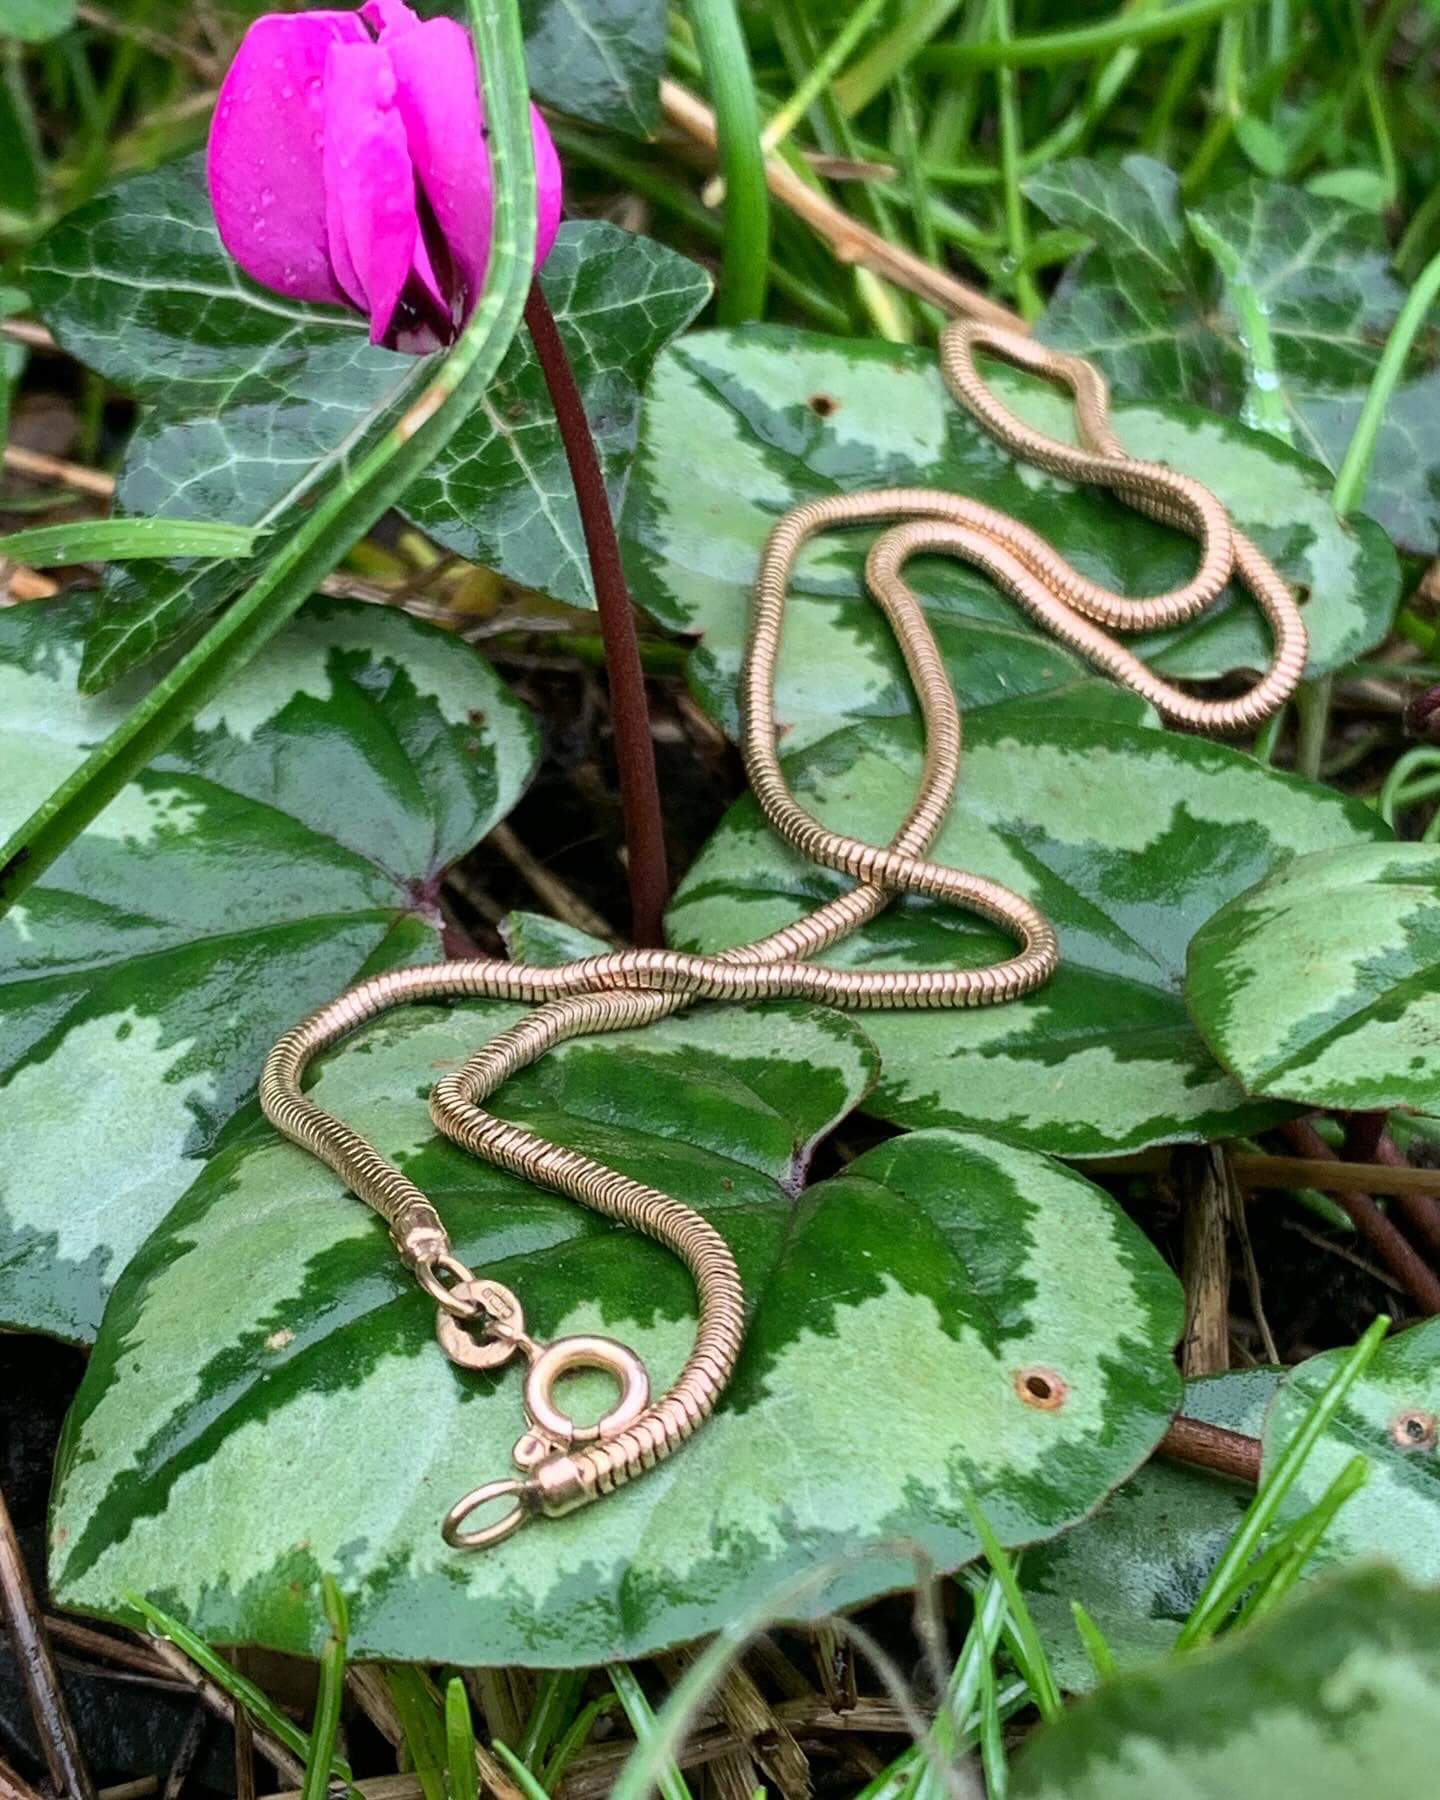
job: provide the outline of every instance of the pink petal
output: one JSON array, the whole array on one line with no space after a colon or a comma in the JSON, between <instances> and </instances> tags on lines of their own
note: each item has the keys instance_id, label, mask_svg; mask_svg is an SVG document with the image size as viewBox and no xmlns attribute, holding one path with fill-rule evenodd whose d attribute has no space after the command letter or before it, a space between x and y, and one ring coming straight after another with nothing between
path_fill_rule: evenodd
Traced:
<instances>
[{"instance_id":1,"label":"pink petal","mask_svg":"<svg viewBox=\"0 0 1440 1800\"><path fill-rule=\"evenodd\" d=\"M386 50L367 40L363 45L335 44L326 61L324 170L329 254L337 277L355 304L370 314L372 342L381 343L389 333L400 297L416 265L416 250L420 240L414 173L402 118L396 106L396 78Z\"/></svg>"},{"instance_id":2,"label":"pink petal","mask_svg":"<svg viewBox=\"0 0 1440 1800\"><path fill-rule=\"evenodd\" d=\"M397 105L404 122L416 173L449 250L464 292L464 316L472 310L483 285L492 231L492 186L476 78L473 45L468 32L453 20L441 18L419 24L395 23L408 9L401 0L370 0L364 12L374 22L383 20L380 41L394 65L398 82ZM531 108L538 191L537 263L549 252L558 226L561 208L561 170L554 144L538 112Z\"/></svg>"},{"instance_id":3,"label":"pink petal","mask_svg":"<svg viewBox=\"0 0 1440 1800\"><path fill-rule=\"evenodd\" d=\"M339 302L346 299L328 260L322 135L325 122L324 80L331 45L368 43L366 28L357 12L319 12L262 16L250 26L220 88L208 149L208 180L217 223L223 243L245 272L265 286L298 299Z\"/></svg>"}]
</instances>

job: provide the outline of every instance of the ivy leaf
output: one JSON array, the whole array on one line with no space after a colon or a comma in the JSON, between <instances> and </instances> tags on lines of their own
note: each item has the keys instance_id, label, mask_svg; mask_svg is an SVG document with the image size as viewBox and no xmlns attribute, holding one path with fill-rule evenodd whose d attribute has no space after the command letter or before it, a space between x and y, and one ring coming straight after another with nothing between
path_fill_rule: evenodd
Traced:
<instances>
[{"instance_id":1,"label":"ivy leaf","mask_svg":"<svg viewBox=\"0 0 1440 1800\"><path fill-rule=\"evenodd\" d=\"M536 751L530 718L472 649L395 611L328 602L307 609L93 825L0 922L0 1074L5 1096L7 1160L0 1178L0 1323L83 1341L95 1332L106 1294L135 1248L185 1191L252 1092L260 1060L278 1032L368 970L442 955L436 893L443 869L504 815L519 794ZM133 680L99 702L77 697L73 680L87 607L55 602L0 610L0 739L7 829L40 802L135 700Z\"/></svg>"},{"instance_id":2,"label":"ivy leaf","mask_svg":"<svg viewBox=\"0 0 1440 1800\"><path fill-rule=\"evenodd\" d=\"M1286 1115L1282 1104L1251 1098L1213 1061L1182 1002L1182 979L1190 936L1225 902L1300 853L1379 839L1386 830L1372 811L1329 790L1271 771L1241 752L1178 735L1077 718L1046 720L1029 710L993 707L969 721L959 797L929 853L932 859L997 879L1040 906L1059 930L1062 966L1048 985L1021 1001L992 1009L867 1012L866 1029L881 1052L883 1072L868 1109L903 1125L977 1127L1055 1154L1092 1157L1166 1141L1214 1138L1252 1130ZM731 809L686 878L669 912L672 942L712 952L775 930L849 885L778 842L748 795ZM908 721L872 721L786 758L787 775L803 805L830 826L872 844L889 842L919 782L920 746ZM969 967L1009 954L1010 939L972 915L926 901L906 900L827 954L847 967Z\"/></svg>"},{"instance_id":3,"label":"ivy leaf","mask_svg":"<svg viewBox=\"0 0 1440 1800\"><path fill-rule=\"evenodd\" d=\"M1058 1681L1068 1692L1086 1691L1095 1685L1095 1672L1076 1634L1070 1602L1079 1601L1101 1629L1121 1669L1152 1660L1170 1648L1255 1492L1246 1483L1154 1458L1105 1501L1094 1517L1026 1556L1020 1573L1028 1602ZM1257 1438L1282 1371L1257 1367L1187 1382L1182 1406L1186 1415Z\"/></svg>"},{"instance_id":4,"label":"ivy leaf","mask_svg":"<svg viewBox=\"0 0 1440 1800\"><path fill-rule=\"evenodd\" d=\"M35 304L68 351L146 403L118 481L119 513L265 526L302 495L317 457L350 438L363 439L368 420L415 370L415 359L372 347L364 319L339 309L290 301L250 283L226 253L216 231L200 156L125 179L54 226L31 254L30 283ZM496 400L458 433L417 490L417 520L519 583L547 588L557 599L590 603L575 499L560 475L564 458L526 335L511 345L494 388ZM541 278L575 362L587 409L594 417L607 481L617 501L623 493L633 449L640 384L656 351L704 303L709 281L687 259L600 221L564 224ZM196 560L108 571L80 673L85 691L95 692L148 658L223 604L246 578L242 565ZM455 508L477 503L484 527L462 520Z\"/></svg>"},{"instance_id":5,"label":"ivy leaf","mask_svg":"<svg viewBox=\"0 0 1440 1800\"><path fill-rule=\"evenodd\" d=\"M1096 244L1063 278L1038 330L1047 341L1095 357L1120 398L1188 400L1219 410L1241 413L1252 385L1256 317L1261 318L1275 359L1268 396L1283 410L1295 446L1337 471L1406 290L1391 271L1383 218L1342 199L1254 177L1184 215L1174 173L1148 158L1131 155L1115 166L1082 158L1054 163L1025 182L1027 195L1055 222L1090 232ZM1386 413L1363 506L1403 547L1432 555L1440 541L1440 332L1423 335Z\"/></svg>"},{"instance_id":6,"label":"ivy leaf","mask_svg":"<svg viewBox=\"0 0 1440 1800\"><path fill-rule=\"evenodd\" d=\"M659 122L659 83L666 60L666 29L664 0L521 0L527 71L533 92L542 100L575 117L638 137L650 137ZM416 9L427 17L441 12L464 18L464 0L419 0Z\"/></svg>"},{"instance_id":7,"label":"ivy leaf","mask_svg":"<svg viewBox=\"0 0 1440 1800\"><path fill-rule=\"evenodd\" d=\"M1311 1506L1356 1453L1364 1454L1369 1469L1364 1484L1341 1508L1316 1549L1317 1568L1356 1556L1388 1556L1412 1579L1429 1584L1440 1580L1440 1452L1437 1448L1437 1418L1440 1414L1440 1321L1431 1318L1388 1338L1354 1386L1305 1462L1278 1515L1283 1524ZM1262 1475L1277 1457L1346 1352L1324 1352L1289 1370L1278 1388L1264 1429Z\"/></svg>"},{"instance_id":8,"label":"ivy leaf","mask_svg":"<svg viewBox=\"0 0 1440 1800\"><path fill-rule=\"evenodd\" d=\"M513 345L484 404L407 494L403 508L408 516L448 548L470 559L499 569L516 582L581 607L595 604L579 514L545 379L526 332ZM542 284L563 335L581 389L615 516L624 503L639 426L641 390L657 352L688 325L709 298L712 283L702 268L661 245L601 221L564 225L542 272Z\"/></svg>"},{"instance_id":9,"label":"ivy leaf","mask_svg":"<svg viewBox=\"0 0 1440 1800\"><path fill-rule=\"evenodd\" d=\"M691 334L659 358L648 389L636 472L624 518L628 566L637 600L673 629L702 634L688 666L698 694L712 716L735 731L735 685L748 627L750 593L763 543L782 512L807 498L891 485L932 486L979 500L1025 520L1089 575L1131 595L1159 592L1186 579L1196 563L1193 541L1128 510L1095 489L1075 487L1011 457L946 391L932 353L879 342L847 342L779 327ZM1368 520L1336 521L1324 472L1271 438L1193 409L1152 404L1116 406L1114 428L1135 455L1168 462L1206 482L1305 595L1313 674L1340 666L1385 636L1399 597L1398 562L1384 534ZM888 627L862 586L863 553L874 534L853 530L826 536L800 556L792 583L776 709L790 743L801 744L866 716L910 714L914 705ZM917 559L907 571L938 638L956 693L970 709L1031 695L1042 707L1134 719L1138 705L1053 640L977 571L939 557ZM1137 652L1174 677L1203 678L1268 661L1268 637L1252 602L1242 595L1173 632L1129 639ZM1026 420L1056 436L1071 436L1068 400L1047 385L991 362L986 376Z\"/></svg>"},{"instance_id":10,"label":"ivy leaf","mask_svg":"<svg viewBox=\"0 0 1440 1800\"><path fill-rule=\"evenodd\" d=\"M1043 1539L1081 1516L1143 1459L1165 1428L1179 1392L1170 1349L1182 1323L1179 1284L1141 1233L1103 1193L1056 1163L973 1136L917 1133L871 1150L835 1179L800 1193L811 1144L864 1093L875 1056L854 1023L814 1007L710 1008L636 1032L563 1044L503 1090L503 1111L703 1210L733 1243L753 1310L741 1365L715 1417L672 1459L596 1505L523 1531L482 1557L446 1550L438 1521L458 1494L507 1468L523 1419L516 1371L483 1378L458 1372L435 1348L433 1308L399 1264L379 1222L303 1151L266 1137L218 1156L123 1277L72 1415L54 1515L52 1579L61 1604L119 1614L125 1590L143 1591L205 1636L313 1649L320 1574L336 1572L349 1600L352 1654L491 1664L578 1665L631 1657L712 1631L778 1582L867 1551L806 1606L819 1613L913 1581L912 1539L943 1568L976 1555L962 1490L971 1484L1006 1543ZM659 1384L672 1380L693 1341L693 1286L665 1248L481 1163L432 1133L422 1096L437 1075L518 1015L516 1007L484 1005L382 1020L321 1067L319 1101L357 1123L438 1202L464 1258L514 1288L539 1336L601 1329L635 1346ZM593 1416L609 1401L581 1393L576 1416Z\"/></svg>"},{"instance_id":11,"label":"ivy leaf","mask_svg":"<svg viewBox=\"0 0 1440 1800\"><path fill-rule=\"evenodd\" d=\"M1261 1622L1199 1654L1115 1679L1027 1742L1018 1760L1012 1792L1016 1800L1179 1800L1232 1800L1240 1794L1273 1800L1411 1800L1433 1783L1435 1737L1440 1728L1440 1594L1410 1590L1393 1570L1370 1567L1305 1590Z\"/></svg>"},{"instance_id":12,"label":"ivy leaf","mask_svg":"<svg viewBox=\"0 0 1440 1800\"><path fill-rule=\"evenodd\" d=\"M1397 1105L1435 1111L1440 1104L1440 849L1420 843L1355 845L1314 855L1285 866L1223 908L1197 934L1190 947L1186 994L1192 1014L1217 1056L1252 1093L1279 1096L1321 1107L1383 1111Z\"/></svg>"},{"instance_id":13,"label":"ivy leaf","mask_svg":"<svg viewBox=\"0 0 1440 1800\"><path fill-rule=\"evenodd\" d=\"M536 93L565 113L642 138L652 135L659 121L659 82L666 60L666 10L663 0L523 0L527 66Z\"/></svg>"}]
</instances>

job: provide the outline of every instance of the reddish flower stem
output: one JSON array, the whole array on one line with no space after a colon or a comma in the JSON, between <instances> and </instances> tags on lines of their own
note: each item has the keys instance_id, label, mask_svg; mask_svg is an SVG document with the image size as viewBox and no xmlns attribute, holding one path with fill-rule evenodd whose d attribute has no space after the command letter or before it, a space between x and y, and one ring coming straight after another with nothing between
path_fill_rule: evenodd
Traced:
<instances>
[{"instance_id":1,"label":"reddish flower stem","mask_svg":"<svg viewBox=\"0 0 1440 1800\"><path fill-rule=\"evenodd\" d=\"M607 667L627 853L632 939L640 947L663 945L663 910L670 889L649 715L634 616L608 496L583 401L556 322L537 279L532 285L524 316L550 393L575 490L591 570Z\"/></svg>"},{"instance_id":2,"label":"reddish flower stem","mask_svg":"<svg viewBox=\"0 0 1440 1800\"><path fill-rule=\"evenodd\" d=\"M1377 1253L1401 1287L1427 1316L1440 1315L1440 1279L1369 1194L1331 1190L1331 1196L1346 1212L1359 1233ZM1299 1119L1281 1127L1286 1139L1305 1157L1323 1161L1339 1160L1310 1123Z\"/></svg>"}]
</instances>

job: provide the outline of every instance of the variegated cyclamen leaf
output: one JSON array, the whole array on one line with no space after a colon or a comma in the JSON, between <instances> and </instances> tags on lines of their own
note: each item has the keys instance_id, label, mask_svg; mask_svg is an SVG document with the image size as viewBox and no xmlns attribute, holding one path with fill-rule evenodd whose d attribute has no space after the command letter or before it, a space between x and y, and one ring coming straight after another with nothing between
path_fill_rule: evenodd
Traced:
<instances>
[{"instance_id":1,"label":"variegated cyclamen leaf","mask_svg":"<svg viewBox=\"0 0 1440 1800\"><path fill-rule=\"evenodd\" d=\"M252 662L144 774L129 785L0 923L0 1095L6 1153L0 1175L0 1323L82 1340L94 1334L107 1292L134 1250L191 1184L238 1110L249 1105L260 1060L277 1033L367 969L442 955L436 892L442 871L509 809L526 779L536 746L530 718L470 647L394 611L332 602L314 604ZM10 828L45 798L144 691L132 678L102 700L82 700L73 688L86 605L46 602L0 610L0 808Z\"/></svg>"},{"instance_id":2,"label":"variegated cyclamen leaf","mask_svg":"<svg viewBox=\"0 0 1440 1800\"><path fill-rule=\"evenodd\" d=\"M1079 1601L1100 1628L1120 1668L1128 1668L1154 1659L1170 1648L1255 1492L1239 1480L1154 1458L1105 1501L1093 1517L1025 1557L1020 1574L1028 1603L1058 1681L1069 1691L1086 1691L1096 1683L1095 1671L1076 1632L1070 1603ZM1282 1371L1256 1367L1188 1381L1181 1409L1189 1416L1258 1438Z\"/></svg>"},{"instance_id":3,"label":"variegated cyclamen leaf","mask_svg":"<svg viewBox=\"0 0 1440 1800\"><path fill-rule=\"evenodd\" d=\"M303 499L318 458L362 437L374 416L423 365L370 344L365 319L340 309L287 300L245 278L220 243L199 155L127 177L60 221L31 252L26 276L36 306L69 352L147 404L127 449L116 494L120 513L279 527ZM584 606L590 603L588 564L552 410L526 332L511 345L487 403L458 432L415 490L415 518L444 542L519 582ZM623 498L636 436L640 388L656 351L692 318L709 293L708 277L685 257L602 221L570 221L563 226L540 277L572 356L613 501ZM81 683L95 692L151 656L230 598L246 575L241 563L192 560L108 569L86 648Z\"/></svg>"},{"instance_id":4,"label":"variegated cyclamen leaf","mask_svg":"<svg viewBox=\"0 0 1440 1800\"><path fill-rule=\"evenodd\" d=\"M1118 1677L1029 1740L1020 1754L1011 1791L1015 1800L1286 1800L1412 1800L1434 1787L1435 1743L1440 1730L1440 1592L1410 1590L1393 1570L1368 1566L1306 1589L1265 1620L1194 1655Z\"/></svg>"},{"instance_id":5,"label":"variegated cyclamen leaf","mask_svg":"<svg viewBox=\"0 0 1440 1800\"><path fill-rule=\"evenodd\" d=\"M438 1536L441 1516L462 1491L507 1472L523 1420L518 1372L462 1373L435 1346L433 1308L398 1262L381 1225L328 1171L289 1144L255 1138L217 1157L124 1275L71 1418L53 1517L52 1580L63 1605L121 1614L126 1591L143 1591L204 1635L309 1651L318 1643L320 1575L334 1573L349 1600L351 1653L486 1664L579 1665L636 1655L714 1630L778 1583L869 1551L808 1606L842 1605L914 1580L911 1539L944 1567L976 1554L962 1491L968 1482L1007 1543L1044 1538L1083 1515L1150 1452L1179 1397L1171 1350L1182 1319L1178 1283L1143 1236L1103 1192L1049 1160L973 1136L918 1132L871 1150L835 1179L801 1192L810 1144L859 1099L874 1072L874 1052L854 1022L818 1008L705 1008L630 1034L564 1044L504 1089L502 1110L706 1212L734 1247L752 1310L743 1358L715 1416L671 1459L590 1508L533 1524L483 1556L449 1551ZM514 1288L537 1335L603 1330L635 1346L658 1385L672 1381L693 1341L693 1284L672 1252L577 1205L493 1170L432 1134L423 1098L431 1083L517 1013L505 1005L472 1005L380 1021L321 1065L318 1099L365 1129L437 1202L464 1258ZM591 1418L611 1402L598 1378L585 1376L575 1414Z\"/></svg>"},{"instance_id":6,"label":"variegated cyclamen leaf","mask_svg":"<svg viewBox=\"0 0 1440 1800\"><path fill-rule=\"evenodd\" d=\"M1356 1453L1363 1455L1369 1468L1364 1486L1344 1504L1319 1544L1314 1561L1317 1568L1357 1556L1384 1556L1396 1562L1410 1579L1424 1583L1440 1583L1440 1451L1437 1447L1437 1421L1440 1417L1440 1320L1431 1318L1389 1338L1346 1395L1340 1409L1308 1456L1282 1507L1281 1521L1292 1519L1314 1503ZM1277 1392L1265 1424L1262 1470L1267 1473L1348 1351L1325 1351L1288 1371Z\"/></svg>"},{"instance_id":7,"label":"variegated cyclamen leaf","mask_svg":"<svg viewBox=\"0 0 1440 1800\"><path fill-rule=\"evenodd\" d=\"M1316 1106L1368 1111L1403 1106L1430 1111L1440 1109L1440 848L1414 842L1352 846L1305 857L1280 869L1223 908L1196 935L1190 946L1185 997L1193 1016L1217 1057L1251 1093L1283 1097Z\"/></svg>"},{"instance_id":8,"label":"variegated cyclamen leaf","mask_svg":"<svg viewBox=\"0 0 1440 1800\"><path fill-rule=\"evenodd\" d=\"M1177 735L1078 718L1043 721L1031 708L994 707L970 721L958 799L930 854L935 860L997 879L1037 903L1059 930L1061 967L1046 987L1000 1008L867 1012L866 1029L882 1054L882 1075L869 1109L909 1127L948 1125L989 1131L1060 1155L1093 1156L1167 1140L1202 1139L1254 1129L1285 1115L1283 1105L1249 1097L1212 1058L1182 1003L1186 947L1195 930L1225 902L1298 854L1389 836L1374 812L1329 790L1272 771L1241 752ZM731 809L684 881L669 915L673 942L712 951L773 931L848 884L779 843L748 796ZM833 735L787 759L787 773L803 805L834 828L874 845L888 842L917 788L919 744L907 721L876 721ZM971 967L1006 955L1010 940L975 916L928 902L905 901L828 954L831 961L862 967Z\"/></svg>"},{"instance_id":9,"label":"variegated cyclamen leaf","mask_svg":"<svg viewBox=\"0 0 1440 1800\"><path fill-rule=\"evenodd\" d=\"M1195 566L1194 541L1122 507L1099 490L1075 487L1012 457L945 390L933 352L878 342L849 342L776 327L688 335L657 360L647 395L636 469L624 518L628 566L636 598L668 626L701 635L689 667L698 694L713 716L734 732L736 684L760 549L780 513L805 499L884 486L919 484L982 501L1027 521L1087 574L1131 595L1159 592L1183 581ZM1168 463L1206 482L1305 595L1313 673L1335 668L1385 636L1399 596L1398 562L1385 534L1367 520L1337 522L1324 470L1261 434L1185 406L1117 404L1114 427L1133 454ZM914 706L889 629L862 587L863 552L873 531L827 534L800 556L793 579L775 712L797 747L861 717L911 714ZM945 557L913 561L907 572L935 630L957 694L970 709L1031 695L1043 709L1133 720L1138 702L1096 677L976 571ZM1190 625L1130 641L1164 673L1194 679L1266 664L1268 637L1252 601L1226 599ZM996 390L1028 421L1059 437L1072 436L1067 398L1045 384L987 361Z\"/></svg>"}]
</instances>

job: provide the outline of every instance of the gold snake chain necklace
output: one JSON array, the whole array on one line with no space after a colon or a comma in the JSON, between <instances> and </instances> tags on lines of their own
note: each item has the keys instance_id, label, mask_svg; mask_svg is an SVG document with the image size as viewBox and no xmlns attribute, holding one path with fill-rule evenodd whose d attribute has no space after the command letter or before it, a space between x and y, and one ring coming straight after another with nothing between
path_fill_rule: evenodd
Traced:
<instances>
[{"instance_id":1,"label":"gold snake chain necklace","mask_svg":"<svg viewBox=\"0 0 1440 1800\"><path fill-rule=\"evenodd\" d=\"M940 361L950 391L1007 450L1056 476L1109 489L1129 506L1197 538L1200 564L1188 583L1160 595L1130 599L1084 577L1023 523L980 503L937 491L905 487L805 501L779 519L762 553L741 687L741 745L750 786L776 834L809 859L853 876L857 885L768 937L712 956L630 949L550 967L471 959L393 971L364 980L283 1035L268 1055L258 1091L264 1112L281 1132L319 1157L387 1221L399 1254L438 1308L437 1337L449 1358L464 1369L492 1370L520 1352L530 1363L523 1396L528 1427L514 1447L519 1476L489 1482L460 1498L442 1523L446 1542L462 1549L495 1545L536 1514L562 1515L628 1482L668 1456L708 1418L730 1378L744 1337L744 1294L730 1247L702 1216L675 1199L481 1109L510 1076L565 1039L648 1025L705 998L733 1002L789 998L854 1009L981 1006L1017 999L1047 980L1059 959L1054 928L1029 902L994 882L923 859L950 806L960 770L961 732L957 704L930 626L901 572L911 555L942 550L980 567L1052 634L1182 726L1232 732L1254 726L1292 694L1306 663L1307 633L1288 585L1204 486L1164 465L1130 458L1109 427L1107 385L1092 365L991 323L960 319L941 334ZM522 1001L535 1008L434 1086L429 1109L439 1131L492 1164L561 1193L665 1244L689 1267L698 1293L693 1349L669 1392L652 1401L645 1367L631 1349L608 1337L578 1334L543 1345L528 1335L517 1296L459 1261L434 1205L364 1137L316 1105L300 1087L310 1060L366 1021L400 1003L467 997ZM926 746L918 793L889 846L871 846L830 830L801 808L787 786L776 751L772 701L789 575L800 548L820 530L900 517L870 548L865 580L896 636L924 719ZM1176 626L1210 606L1234 574L1250 591L1273 631L1272 662L1257 684L1236 699L1198 700L1161 679L1106 632ZM979 969L859 970L822 966L813 957L874 918L900 893L919 894L976 912L1014 934L1020 948L1006 960ZM980 348L1070 389L1081 447L1054 440L1020 422L985 385L973 359ZM619 1402L596 1425L578 1426L556 1405L553 1389L564 1373L585 1367L606 1370L619 1384ZM471 1514L507 1499L510 1507L490 1523L466 1529Z\"/></svg>"}]
</instances>

